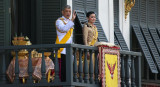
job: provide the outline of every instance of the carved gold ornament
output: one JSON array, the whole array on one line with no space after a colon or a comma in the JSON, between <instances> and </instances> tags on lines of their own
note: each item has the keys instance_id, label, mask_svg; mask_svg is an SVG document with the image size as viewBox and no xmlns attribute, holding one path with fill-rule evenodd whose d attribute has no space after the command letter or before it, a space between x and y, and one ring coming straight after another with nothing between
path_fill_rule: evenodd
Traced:
<instances>
[{"instance_id":1,"label":"carved gold ornament","mask_svg":"<svg viewBox=\"0 0 160 87\"><path fill-rule=\"evenodd\" d=\"M125 19L126 19L128 14L131 10L131 9L135 4L135 0L134 1L132 0L125 0Z\"/></svg>"}]
</instances>

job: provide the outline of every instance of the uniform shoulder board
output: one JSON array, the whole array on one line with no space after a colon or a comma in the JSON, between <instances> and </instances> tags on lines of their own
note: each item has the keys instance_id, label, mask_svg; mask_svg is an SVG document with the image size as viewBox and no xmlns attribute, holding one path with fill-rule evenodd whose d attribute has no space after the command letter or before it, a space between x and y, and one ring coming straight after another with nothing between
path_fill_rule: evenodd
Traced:
<instances>
[{"instance_id":1,"label":"uniform shoulder board","mask_svg":"<svg viewBox=\"0 0 160 87\"><path fill-rule=\"evenodd\" d=\"M59 18L60 20L64 20L64 18Z\"/></svg>"}]
</instances>

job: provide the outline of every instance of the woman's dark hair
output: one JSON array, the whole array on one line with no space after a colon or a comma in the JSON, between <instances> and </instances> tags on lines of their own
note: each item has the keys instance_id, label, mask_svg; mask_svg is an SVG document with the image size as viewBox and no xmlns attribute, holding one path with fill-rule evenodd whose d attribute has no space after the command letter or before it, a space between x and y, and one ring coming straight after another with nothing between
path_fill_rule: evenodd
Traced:
<instances>
[{"instance_id":1,"label":"woman's dark hair","mask_svg":"<svg viewBox=\"0 0 160 87\"><path fill-rule=\"evenodd\" d=\"M87 12L86 17L90 18L88 17L92 14L96 14L92 11L88 11L90 12Z\"/></svg>"}]
</instances>

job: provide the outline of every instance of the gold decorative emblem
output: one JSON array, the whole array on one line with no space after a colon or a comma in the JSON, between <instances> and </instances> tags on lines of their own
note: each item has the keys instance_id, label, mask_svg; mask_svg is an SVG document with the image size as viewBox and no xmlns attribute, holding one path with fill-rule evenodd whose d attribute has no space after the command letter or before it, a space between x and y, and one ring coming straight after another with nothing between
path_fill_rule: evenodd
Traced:
<instances>
[{"instance_id":1,"label":"gold decorative emblem","mask_svg":"<svg viewBox=\"0 0 160 87\"><path fill-rule=\"evenodd\" d=\"M107 61L107 65L110 72L111 78L113 79L115 67L116 65L116 63L112 64L109 64Z\"/></svg>"},{"instance_id":2,"label":"gold decorative emblem","mask_svg":"<svg viewBox=\"0 0 160 87\"><path fill-rule=\"evenodd\" d=\"M135 4L135 0L134 1L132 0L125 0L125 19L126 19L128 14L131 10L131 9Z\"/></svg>"}]
</instances>

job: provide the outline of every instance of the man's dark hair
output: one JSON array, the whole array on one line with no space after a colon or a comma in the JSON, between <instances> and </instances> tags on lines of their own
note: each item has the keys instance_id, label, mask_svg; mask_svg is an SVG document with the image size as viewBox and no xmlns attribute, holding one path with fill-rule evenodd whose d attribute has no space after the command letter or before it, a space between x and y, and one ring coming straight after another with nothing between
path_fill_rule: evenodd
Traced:
<instances>
[{"instance_id":1,"label":"man's dark hair","mask_svg":"<svg viewBox=\"0 0 160 87\"><path fill-rule=\"evenodd\" d=\"M67 7L67 9L71 9L71 6L69 5L65 5L62 10L65 10Z\"/></svg>"},{"instance_id":2,"label":"man's dark hair","mask_svg":"<svg viewBox=\"0 0 160 87\"><path fill-rule=\"evenodd\" d=\"M87 12L86 17L90 18L88 17L92 14L96 14L92 11L88 11L90 12Z\"/></svg>"}]
</instances>

